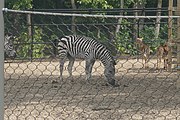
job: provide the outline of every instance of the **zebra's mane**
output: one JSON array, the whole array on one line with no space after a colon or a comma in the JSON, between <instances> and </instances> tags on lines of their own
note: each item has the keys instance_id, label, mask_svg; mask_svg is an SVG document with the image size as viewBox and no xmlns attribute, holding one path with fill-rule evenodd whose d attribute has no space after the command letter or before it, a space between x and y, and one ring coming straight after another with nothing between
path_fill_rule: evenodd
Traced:
<instances>
[{"instance_id":1,"label":"zebra's mane","mask_svg":"<svg viewBox=\"0 0 180 120\"><path fill-rule=\"evenodd\" d=\"M96 42L96 44L98 44L102 46L106 49L109 54L112 61L115 66L116 64L116 63L112 54L111 49L110 50L107 46L107 44L102 44L104 43L95 38L87 37L89 36L79 35L64 35L66 36L62 36L58 39L61 40L61 38L67 37L71 36L69 37L82 38L87 38L88 40L92 40Z\"/></svg>"}]
</instances>

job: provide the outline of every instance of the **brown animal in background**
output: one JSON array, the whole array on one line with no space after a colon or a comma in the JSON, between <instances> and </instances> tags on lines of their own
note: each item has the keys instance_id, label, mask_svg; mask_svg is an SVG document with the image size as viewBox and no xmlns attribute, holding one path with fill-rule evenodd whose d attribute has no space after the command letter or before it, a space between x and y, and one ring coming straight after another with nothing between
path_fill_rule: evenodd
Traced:
<instances>
[{"instance_id":1,"label":"brown animal in background","mask_svg":"<svg viewBox=\"0 0 180 120\"><path fill-rule=\"evenodd\" d=\"M158 47L157 50L157 69L160 69L161 64L162 60L163 58L164 60L164 69L167 70L168 60L168 53L170 49L168 46L167 41L165 44Z\"/></svg>"},{"instance_id":2,"label":"brown animal in background","mask_svg":"<svg viewBox=\"0 0 180 120\"><path fill-rule=\"evenodd\" d=\"M143 38L137 38L136 41L137 46L142 56L143 69L144 68L148 68L149 67L148 64L150 53L150 47L144 43L143 42Z\"/></svg>"}]
</instances>

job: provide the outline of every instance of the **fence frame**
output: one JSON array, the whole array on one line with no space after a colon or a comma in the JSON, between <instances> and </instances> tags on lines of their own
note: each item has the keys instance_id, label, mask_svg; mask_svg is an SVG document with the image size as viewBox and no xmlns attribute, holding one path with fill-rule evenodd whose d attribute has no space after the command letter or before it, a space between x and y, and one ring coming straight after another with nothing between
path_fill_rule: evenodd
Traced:
<instances>
[{"instance_id":1,"label":"fence frame","mask_svg":"<svg viewBox=\"0 0 180 120\"><path fill-rule=\"evenodd\" d=\"M177 33L177 41L176 40L177 44L177 74L180 76L180 34L179 35L178 33L180 33L180 27L179 28L180 24L180 18L176 19L178 20L177 23L177 28L178 26ZM180 16L180 0L177 0L177 15ZM177 80L177 88L180 89L180 78Z\"/></svg>"},{"instance_id":2,"label":"fence frame","mask_svg":"<svg viewBox=\"0 0 180 120\"><path fill-rule=\"evenodd\" d=\"M0 36L0 40L2 40L2 41L5 40L3 39L3 35ZM3 47L2 47L3 44L0 46L0 51L4 51L2 50ZM3 100L3 97L5 97L3 96L3 90L1 91L0 92L2 92L2 93L0 93L0 96L2 94L2 96L3 96L2 99ZM2 84L0 83L0 85L3 85L1 86L2 89L5 87L3 86L4 85L3 83ZM0 60L1 60L1 57L3 58L3 54L0 54ZM3 79L4 79L3 76L0 75L0 77L2 77L2 81L0 81L0 82L3 82ZM0 19L0 26L2 24L3 25L3 21L1 22L1 19ZM2 30L2 32L0 31L0 33L2 33L3 34L4 31ZM4 63L0 61L1 62L0 65L4 66L1 63ZM0 72L1 72L1 69L3 69L3 67L0 66L1 67ZM2 104L3 102L0 103L0 104L2 104L2 106L4 105ZM2 112L0 111L0 113L2 113L3 114L4 112ZM178 17L178 18L180 18L180 16L178 16L176 18ZM144 16L144 17L147 17L147 16ZM110 18L111 16L109 16ZM3 117L3 115L1 115ZM0 120L2 119L0 118ZM1 27L4 28L4 27ZM0 100L1 100L1 97ZM1 78L0 79L1 80ZM178 80L179 81L179 79ZM1 17L1 16L0 17ZM129 16L130 17L130 16ZM1 36L2 36L2 37ZM179 53L178 53L179 54ZM2 56L1 55L2 55ZM179 63L178 64L179 64ZM180 66L179 66L180 67ZM3 72L2 72L3 73ZM163 96L162 96L163 97ZM2 108L3 108L3 107ZM3 110L3 109L2 109Z\"/></svg>"},{"instance_id":3,"label":"fence frame","mask_svg":"<svg viewBox=\"0 0 180 120\"><path fill-rule=\"evenodd\" d=\"M0 14L0 44L1 42L0 47L0 120L4 120L4 26L3 13L2 9L4 6L4 0L0 0L0 11L1 9Z\"/></svg>"},{"instance_id":4,"label":"fence frame","mask_svg":"<svg viewBox=\"0 0 180 120\"><path fill-rule=\"evenodd\" d=\"M168 42L171 43L172 43L172 26L173 22L171 17L169 17L168 20ZM171 71L172 65L172 49L170 45L169 44L170 51L168 53L168 57L167 55L168 59L168 67L167 65L168 69L167 67L168 71ZM173 0L169 0L168 15L171 16L174 14L172 12L173 8Z\"/></svg>"},{"instance_id":5,"label":"fence frame","mask_svg":"<svg viewBox=\"0 0 180 120\"><path fill-rule=\"evenodd\" d=\"M43 12L23 10L16 10L5 8L3 8L3 11L6 12L16 13L27 14L35 14L42 15L46 15L59 16L57 15L65 16L69 16L84 17L88 17L103 18L133 18L133 19L137 18L141 19L139 18L146 18L150 19L153 18L157 18L157 16L138 16L132 15L128 16L122 15L106 15L98 14L100 15L92 14L83 14L71 13L67 13L55 12L57 13L49 12ZM180 16L172 16L174 15L170 16L169 15L165 16L159 16L159 18L180 18Z\"/></svg>"}]
</instances>

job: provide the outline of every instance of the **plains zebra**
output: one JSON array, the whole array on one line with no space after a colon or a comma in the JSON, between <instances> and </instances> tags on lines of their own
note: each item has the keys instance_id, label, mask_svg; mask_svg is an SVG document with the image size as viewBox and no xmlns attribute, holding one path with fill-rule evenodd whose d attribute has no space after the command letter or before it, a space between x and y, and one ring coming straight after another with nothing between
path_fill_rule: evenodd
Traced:
<instances>
[{"instance_id":1,"label":"plains zebra","mask_svg":"<svg viewBox=\"0 0 180 120\"><path fill-rule=\"evenodd\" d=\"M13 40L14 37L12 36L6 35L4 41L4 50L5 56L7 56L11 58L15 58L16 56L16 52L14 47Z\"/></svg>"},{"instance_id":2,"label":"plains zebra","mask_svg":"<svg viewBox=\"0 0 180 120\"><path fill-rule=\"evenodd\" d=\"M89 80L91 77L92 68L94 64L96 59L100 59L103 64L105 68L104 73L105 77L110 85L115 86L118 86L116 85L115 85L115 81L114 77L115 73L115 67L116 63L112 56L110 51L104 46L95 40L91 38L83 36L73 35L69 35L71 36L65 36L59 39L58 40L58 52L60 59L60 80L62 80L62 76L63 68L66 58L68 58L69 59L68 70L70 77L72 77L72 67L76 58L81 58L85 59L86 63L85 67L86 79L87 80Z\"/></svg>"}]
</instances>

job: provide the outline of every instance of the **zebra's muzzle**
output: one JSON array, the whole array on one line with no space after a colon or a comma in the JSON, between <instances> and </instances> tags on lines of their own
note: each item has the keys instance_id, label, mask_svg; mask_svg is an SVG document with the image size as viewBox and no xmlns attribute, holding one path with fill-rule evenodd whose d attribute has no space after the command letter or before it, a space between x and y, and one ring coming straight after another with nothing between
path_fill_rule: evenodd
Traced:
<instances>
[{"instance_id":1,"label":"zebra's muzzle","mask_svg":"<svg viewBox=\"0 0 180 120\"><path fill-rule=\"evenodd\" d=\"M115 83L115 79L108 79L108 83L112 86L115 87L119 87L119 85Z\"/></svg>"}]
</instances>

